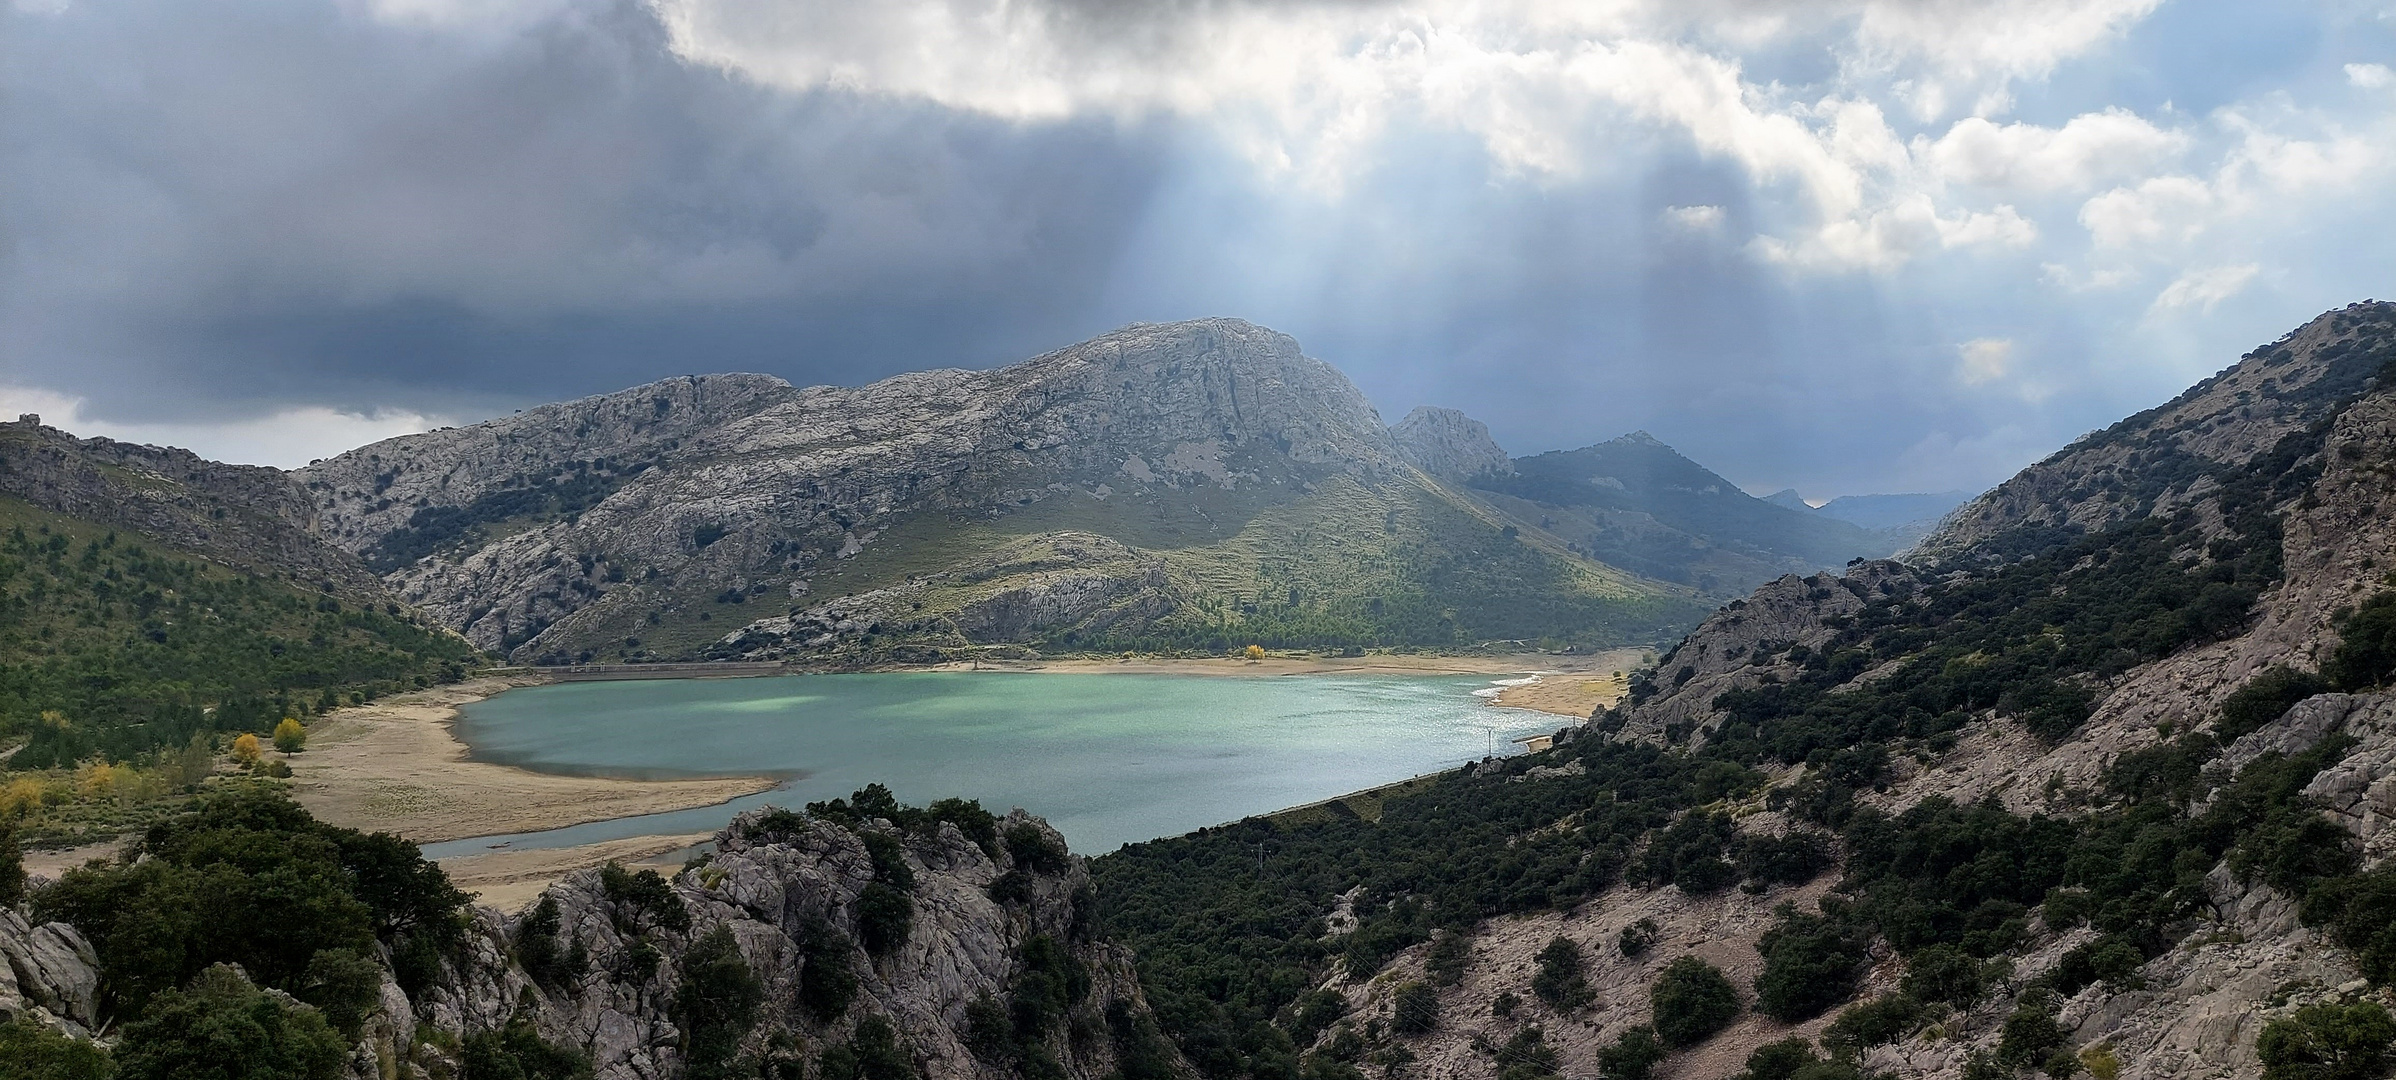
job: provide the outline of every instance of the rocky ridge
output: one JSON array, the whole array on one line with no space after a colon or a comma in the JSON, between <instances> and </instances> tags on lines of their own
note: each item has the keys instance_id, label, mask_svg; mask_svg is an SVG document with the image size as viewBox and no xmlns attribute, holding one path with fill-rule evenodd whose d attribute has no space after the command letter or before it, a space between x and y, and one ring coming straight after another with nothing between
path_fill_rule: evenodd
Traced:
<instances>
[{"instance_id":1,"label":"rocky ridge","mask_svg":"<svg viewBox=\"0 0 2396 1080\"><path fill-rule=\"evenodd\" d=\"M1905 561L1858 561L1841 572L1783 576L1710 616L1649 672L1642 700L1570 735L1700 749L1727 717L1715 701L1725 692L1796 682L1814 655L1874 600L1968 579L2018 556L2017 538L2123 526L2149 515L2182 515L2216 537L2226 531L2218 469L2271 459L2300 493L2277 505L2281 578L2260 596L2241 631L2093 681L2090 717L2062 739L2039 738L2002 710L1984 710L1948 748L1894 756L1886 781L1859 802L1894 814L1937 797L1968 806L1986 799L2018 815L2080 815L2103 803L2106 771L2126 757L2218 726L2227 697L2275 664L2313 672L2338 644L2337 619L2396 578L2396 394L2374 382L2396 336L2396 304L2332 311L2166 405L2083 440L1972 503ZM1785 900L1811 911L1836 889L1824 880L1758 897L1622 885L1568 912L1500 918L1477 927L1462 980L1441 992L1441 1028L1407 1045L1437 1075L1472 1075L1506 1030L1542 1025L1568 1076L1594 1074L1599 1048L1650 1017L1644 991L1670 958L1695 954L1726 971L1743 991L1758 968L1765 907ZM2354 958L2299 918L2297 899L2222 862L2203 877L2204 906L2182 937L2121 980L2088 984L2057 1003L2062 1032L2111 1078L2229 1078L2261 1074L2255 1039L2267 1023L2314 1002L2369 999L2396 1006L2396 995L2365 982ZM2271 754L2298 755L2335 736L2352 743L2300 793L2355 840L2367 868L2396 852L2396 693L2317 694L2224 746L2210 767L2224 774ZM2099 937L2089 926L2049 927L2033 906L2024 945L1994 997L1858 1057L1866 1075L1951 1080L1996 1046L2020 993ZM1511 1023L1489 1020L1491 1001L1528 980L1534 951L1558 934L1584 946L1597 1003L1584 1013L1524 1001ZM1797 1026L1746 1013L1719 1035L1658 1065L1656 1077L1707 1080L1736 1073L1752 1050L1784 1037L1820 1037L1836 1010ZM1429 946L1416 946L1367 983L1333 982L1360 1015L1388 1020L1397 986L1425 978ZM1766 794L1727 807L1742 834L1776 835L1787 825ZM1881 941L1854 1001L1897 990L1904 962ZM1618 931L1644 916L1661 927L1653 953L1628 958L1613 946ZM1793 790L1810 772L1805 765L1767 770L1773 790ZM1886 666L1861 669L1847 685L1859 687L1884 674ZM2283 442L2312 431L2318 445Z\"/></svg>"},{"instance_id":2,"label":"rocky ridge","mask_svg":"<svg viewBox=\"0 0 2396 1080\"><path fill-rule=\"evenodd\" d=\"M525 660L675 656L820 657L867 644L971 647L1064 632L1101 635L1200 603L1288 590L1235 563L1274 559L1318 524L1327 498L1421 548L1440 530L1497 531L1494 514L1456 502L1417 474L1363 395L1330 365L1303 355L1294 339L1235 319L1134 326L1003 369L910 373L860 388L794 388L764 376L709 376L668 382L364 447L300 470L327 536L383 567L396 591L484 647ZM1558 550L1540 551L1550 574L1617 597L1658 592Z\"/></svg>"},{"instance_id":3,"label":"rocky ridge","mask_svg":"<svg viewBox=\"0 0 2396 1080\"><path fill-rule=\"evenodd\" d=\"M1419 405L1390 430L1404 458L1436 477L1459 482L1484 473L1512 473L1512 460L1494 440L1485 424L1453 409Z\"/></svg>"}]
</instances>

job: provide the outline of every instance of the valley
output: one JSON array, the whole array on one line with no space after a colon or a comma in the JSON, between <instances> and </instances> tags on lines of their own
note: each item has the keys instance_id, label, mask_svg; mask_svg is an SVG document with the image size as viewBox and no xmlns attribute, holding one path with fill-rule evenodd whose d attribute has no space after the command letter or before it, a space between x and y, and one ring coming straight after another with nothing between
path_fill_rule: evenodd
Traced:
<instances>
[{"instance_id":1,"label":"valley","mask_svg":"<svg viewBox=\"0 0 2396 1080\"><path fill-rule=\"evenodd\" d=\"M1979 497L1891 496L1838 508L1753 498L1646 435L1516 459L1461 413L1422 409L1389 428L1338 373L1267 330L1228 320L1136 327L1013 367L808 391L749 376L702 376L368 446L283 477L12 425L9 624L27 648L7 708L24 836L55 844L136 828L139 862L66 869L0 926L18 1013L72 1041L187 985L340 1025L360 1074L468 1076L463 1040L513 1038L512 1056L610 1080L810 1076L830 1080L1420 1080L2382 1076L2396 1044L2396 863L2396 578L2396 304L2332 310L2159 406L2080 439ZM343 915L308 944L149 923L189 889L256 919L268 874ZM762 678L549 682L543 666L714 658L782 665ZM116 656L143 658L121 695L87 674ZM276 512L218 518L233 489ZM274 660L229 664L231 642Z\"/></svg>"}]
</instances>

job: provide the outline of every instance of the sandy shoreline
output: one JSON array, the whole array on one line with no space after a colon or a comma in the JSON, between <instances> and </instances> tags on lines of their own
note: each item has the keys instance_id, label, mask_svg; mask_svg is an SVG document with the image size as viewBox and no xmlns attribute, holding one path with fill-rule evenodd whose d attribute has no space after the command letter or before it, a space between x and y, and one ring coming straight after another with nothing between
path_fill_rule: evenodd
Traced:
<instances>
[{"instance_id":1,"label":"sandy shoreline","mask_svg":"<svg viewBox=\"0 0 2396 1080\"><path fill-rule=\"evenodd\" d=\"M554 775L473 760L451 728L460 706L509 689L539 683L537 678L471 680L337 710L311 728L308 750L291 757L293 797L323 821L362 830L392 832L421 843L556 828L576 824L711 805L773 787L777 781L766 777L672 780L639 780Z\"/></svg>"},{"instance_id":2,"label":"sandy shoreline","mask_svg":"<svg viewBox=\"0 0 2396 1080\"><path fill-rule=\"evenodd\" d=\"M393 832L421 843L522 832L711 805L773 787L768 777L674 780L647 780L557 775L469 760L469 750L452 729L460 707L507 690L546 683L538 674L477 679L338 710L312 726L308 750L291 758L293 796L323 821L352 828ZM1500 689L1490 704L1580 719L1622 696L1614 672L1634 669L1646 650L1625 649L1586 655L1275 657L1253 662L1232 658L1178 659L1064 659L979 665L978 670L1068 674L1188 674L1243 676L1329 674L1539 674ZM557 849L494 852L441 860L455 882L485 904L513 911L565 874L613 860L632 865L666 858L707 839L707 834L637 837ZM974 670L973 664L949 664L908 670Z\"/></svg>"}]
</instances>

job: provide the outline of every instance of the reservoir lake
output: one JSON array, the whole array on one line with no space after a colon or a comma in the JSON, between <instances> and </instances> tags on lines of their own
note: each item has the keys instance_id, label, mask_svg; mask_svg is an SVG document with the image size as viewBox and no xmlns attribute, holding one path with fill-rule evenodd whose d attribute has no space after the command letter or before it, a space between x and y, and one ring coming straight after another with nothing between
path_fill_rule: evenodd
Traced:
<instances>
[{"instance_id":1,"label":"reservoir lake","mask_svg":"<svg viewBox=\"0 0 2396 1080\"><path fill-rule=\"evenodd\" d=\"M743 809L770 804L795 808L883 782L904 802L920 805L949 796L977 799L996 814L1019 806L1050 821L1078 853L1089 854L1336 796L1512 751L1511 739L1558 730L1571 718L1487 704L1502 677L1484 675L1325 674L1264 676L938 672L567 683L513 690L464 707L455 729L476 759L547 772L647 778L711 775L787 775L783 786L720 805L531 832L424 845L428 858L576 845L626 837L702 832L720 827Z\"/></svg>"}]
</instances>

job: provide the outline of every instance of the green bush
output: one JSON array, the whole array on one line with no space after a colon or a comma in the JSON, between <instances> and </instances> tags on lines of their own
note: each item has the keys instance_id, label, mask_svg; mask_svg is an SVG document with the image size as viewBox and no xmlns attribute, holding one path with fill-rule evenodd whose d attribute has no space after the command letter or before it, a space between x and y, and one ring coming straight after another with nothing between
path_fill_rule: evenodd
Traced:
<instances>
[{"instance_id":1,"label":"green bush","mask_svg":"<svg viewBox=\"0 0 2396 1080\"><path fill-rule=\"evenodd\" d=\"M2306 895L2300 912L2307 925L2325 927L2334 940L2351 952L2363 973L2377 985L2396 984L2396 863L2385 863L2363 874L2320 882Z\"/></svg>"},{"instance_id":2,"label":"green bush","mask_svg":"<svg viewBox=\"0 0 2396 1080\"><path fill-rule=\"evenodd\" d=\"M911 931L913 908L912 898L908 894L880 881L868 882L859 897L856 911L859 936L868 952L875 955L887 955L903 945Z\"/></svg>"},{"instance_id":3,"label":"green bush","mask_svg":"<svg viewBox=\"0 0 2396 1080\"><path fill-rule=\"evenodd\" d=\"M1759 1009L1774 1018L1791 1023L1811 1018L1852 996L1866 954L1854 931L1824 916L1801 914L1786 902L1777 909L1779 920L1758 942L1766 964L1756 980Z\"/></svg>"},{"instance_id":4,"label":"green bush","mask_svg":"<svg viewBox=\"0 0 2396 1080\"><path fill-rule=\"evenodd\" d=\"M765 998L762 984L739 949L729 925L718 925L696 941L681 959L682 976L674 1000L673 1019L682 1032L687 1074L693 1080L728 1080L741 1041L755 1021Z\"/></svg>"},{"instance_id":5,"label":"green bush","mask_svg":"<svg viewBox=\"0 0 2396 1080\"><path fill-rule=\"evenodd\" d=\"M542 1040L529 1022L515 1018L499 1031L484 1031L465 1038L460 1048L460 1080L589 1080L593 1069L587 1056Z\"/></svg>"},{"instance_id":6,"label":"green bush","mask_svg":"<svg viewBox=\"0 0 2396 1080\"><path fill-rule=\"evenodd\" d=\"M1583 972L1584 960L1580 945L1568 939L1557 935L1537 955L1538 967L1529 986L1534 994L1552 1007L1562 1011L1572 1011L1586 1006L1594 997L1594 991L1587 985Z\"/></svg>"},{"instance_id":7,"label":"green bush","mask_svg":"<svg viewBox=\"0 0 2396 1080\"><path fill-rule=\"evenodd\" d=\"M1643 1025L1627 1029L1611 1044L1600 1048L1597 1055L1601 1075L1607 1080L1647 1080L1655 1066L1667 1056L1669 1051L1653 1028Z\"/></svg>"},{"instance_id":8,"label":"green bush","mask_svg":"<svg viewBox=\"0 0 2396 1080\"><path fill-rule=\"evenodd\" d=\"M2339 624L2340 644L2324 668L2324 676L2340 690L2359 691L2383 686L2396 671L2396 592L2381 592L2368 599Z\"/></svg>"},{"instance_id":9,"label":"green bush","mask_svg":"<svg viewBox=\"0 0 2396 1080\"><path fill-rule=\"evenodd\" d=\"M2270 1021L2258 1037L2256 1047L2264 1068L2264 1080L2376 1080L2389 1074L2391 1043L2396 1043L2396 1024L2383 1007L2371 1001L2344 1004L2326 1003L2303 1006L2291 1016Z\"/></svg>"},{"instance_id":10,"label":"green bush","mask_svg":"<svg viewBox=\"0 0 2396 1080\"><path fill-rule=\"evenodd\" d=\"M25 1014L0 1024L0 1076L15 1080L111 1080L115 1073L115 1066L107 1050L90 1041L72 1038L48 1028Z\"/></svg>"},{"instance_id":11,"label":"green bush","mask_svg":"<svg viewBox=\"0 0 2396 1080\"><path fill-rule=\"evenodd\" d=\"M2068 1050L2068 1034L2057 1021L2057 1001L2051 992L2032 990L2024 993L2001 1027L1997 1056L1999 1062L2019 1068L2043 1064L2058 1052Z\"/></svg>"},{"instance_id":12,"label":"green bush","mask_svg":"<svg viewBox=\"0 0 2396 1080\"><path fill-rule=\"evenodd\" d=\"M89 937L100 957L104 982L120 1015L138 1015L151 996L184 984L214 963L235 963L263 985L293 991L303 988L311 962L326 949L372 956L379 941L400 955L438 953L461 939L467 898L406 841L323 825L275 791L240 787L197 798L190 810L152 826L133 847L137 863L73 868L33 899L37 918L69 922Z\"/></svg>"},{"instance_id":13,"label":"green bush","mask_svg":"<svg viewBox=\"0 0 2396 1080\"><path fill-rule=\"evenodd\" d=\"M1529 1080L1556 1075L1560 1058L1554 1049L1546 1045L1542 1029L1535 1025L1528 1025L1518 1031L1494 1051L1499 1080Z\"/></svg>"},{"instance_id":14,"label":"green bush","mask_svg":"<svg viewBox=\"0 0 2396 1080\"><path fill-rule=\"evenodd\" d=\"M1411 1036L1428 1033L1437 1026L1440 1012L1440 1003L1437 991L1430 985L1419 982L1407 982L1398 987L1393 996L1392 1029L1399 1034Z\"/></svg>"},{"instance_id":15,"label":"green bush","mask_svg":"<svg viewBox=\"0 0 2396 1080\"><path fill-rule=\"evenodd\" d=\"M1988 964L1971 956L1956 946L1940 944L1920 949L1908 958L1902 982L1902 993L1918 1001L1939 1003L1959 1009L1967 1009L1976 1004L1985 992L1989 981Z\"/></svg>"},{"instance_id":16,"label":"green bush","mask_svg":"<svg viewBox=\"0 0 2396 1080\"><path fill-rule=\"evenodd\" d=\"M119 1080L335 1080L347 1056L347 1043L313 1008L293 1008L258 989L231 966L215 966L203 971L188 990L168 989L155 993L137 1020L127 1025L116 1051Z\"/></svg>"},{"instance_id":17,"label":"green bush","mask_svg":"<svg viewBox=\"0 0 2396 1080\"><path fill-rule=\"evenodd\" d=\"M2221 719L2215 729L2216 738L2225 743L2252 732L2277 719L2298 702L2329 689L2328 681L2317 675L2292 669L2284 665L2273 665L2250 680L2223 700Z\"/></svg>"},{"instance_id":18,"label":"green bush","mask_svg":"<svg viewBox=\"0 0 2396 1080\"><path fill-rule=\"evenodd\" d=\"M799 936L802 964L798 997L801 1005L819 1021L830 1023L846 1014L861 984L852 967L853 942L819 917L802 923Z\"/></svg>"},{"instance_id":19,"label":"green bush","mask_svg":"<svg viewBox=\"0 0 2396 1080\"><path fill-rule=\"evenodd\" d=\"M311 958L294 993L301 1000L316 1007L328 1023L353 1042L359 1038L365 1018L379 1007L383 976L382 968L368 957L347 949L320 950Z\"/></svg>"},{"instance_id":20,"label":"green bush","mask_svg":"<svg viewBox=\"0 0 2396 1080\"><path fill-rule=\"evenodd\" d=\"M895 1030L887 1020L878 1016L869 1016L858 1023L847 1044L828 1048L820 1059L817 1072L820 1080L921 1080L911 1056L900 1044ZM1032 1069L1025 1069L1027 1080L1040 1080L1032 1075Z\"/></svg>"},{"instance_id":21,"label":"green bush","mask_svg":"<svg viewBox=\"0 0 2396 1080\"><path fill-rule=\"evenodd\" d=\"M1736 1017L1741 1007L1735 987L1719 969L1693 956L1682 956L1667 966L1649 990L1655 1032L1667 1046L1676 1049L1691 1047L1714 1035Z\"/></svg>"},{"instance_id":22,"label":"green bush","mask_svg":"<svg viewBox=\"0 0 2396 1080\"><path fill-rule=\"evenodd\" d=\"M1851 1059L1865 1049L1897 1041L1911 1034L1930 1018L1930 1010L1920 1001L1904 993L1881 995L1868 1002L1847 1008L1822 1034L1823 1046L1841 1059Z\"/></svg>"},{"instance_id":23,"label":"green bush","mask_svg":"<svg viewBox=\"0 0 2396 1080\"><path fill-rule=\"evenodd\" d=\"M682 899L655 869L629 871L619 863L611 861L601 867L602 894L617 906L616 921L620 929L630 932L653 927L686 934L691 928L690 914Z\"/></svg>"}]
</instances>

